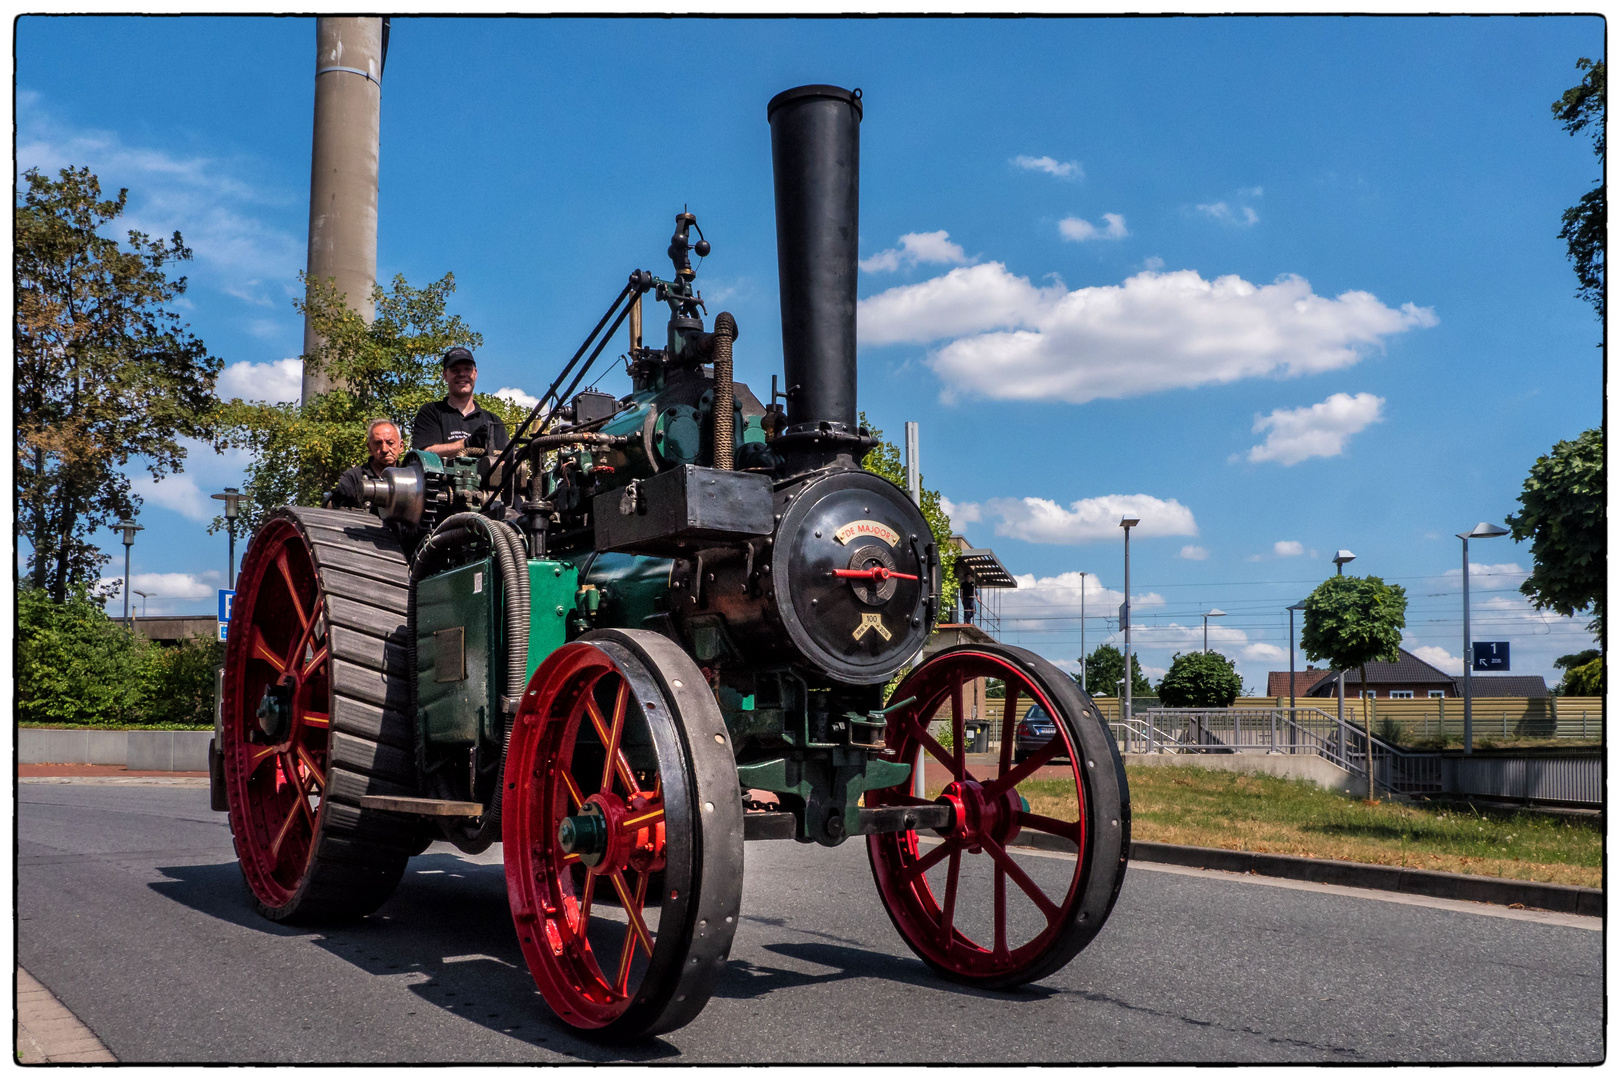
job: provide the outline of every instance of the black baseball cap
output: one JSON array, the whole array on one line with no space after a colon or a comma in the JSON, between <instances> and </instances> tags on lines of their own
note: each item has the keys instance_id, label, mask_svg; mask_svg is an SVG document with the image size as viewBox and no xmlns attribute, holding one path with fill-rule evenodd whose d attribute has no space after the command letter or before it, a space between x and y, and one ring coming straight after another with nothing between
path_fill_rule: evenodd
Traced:
<instances>
[{"instance_id":1,"label":"black baseball cap","mask_svg":"<svg viewBox=\"0 0 1620 1080\"><path fill-rule=\"evenodd\" d=\"M464 362L472 364L476 367L476 363L473 353L467 348L458 346L451 349L443 356L441 366L445 368L459 362Z\"/></svg>"}]
</instances>

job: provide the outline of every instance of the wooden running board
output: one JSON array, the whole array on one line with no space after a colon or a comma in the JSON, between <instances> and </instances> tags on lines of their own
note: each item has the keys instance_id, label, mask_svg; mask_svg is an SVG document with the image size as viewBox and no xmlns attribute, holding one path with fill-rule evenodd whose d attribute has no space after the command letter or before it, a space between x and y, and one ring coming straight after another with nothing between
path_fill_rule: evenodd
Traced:
<instances>
[{"instance_id":1,"label":"wooden running board","mask_svg":"<svg viewBox=\"0 0 1620 1080\"><path fill-rule=\"evenodd\" d=\"M443 818L478 818L486 811L480 803L429 798L376 795L362 795L359 800L361 808L387 811L424 817Z\"/></svg>"}]
</instances>

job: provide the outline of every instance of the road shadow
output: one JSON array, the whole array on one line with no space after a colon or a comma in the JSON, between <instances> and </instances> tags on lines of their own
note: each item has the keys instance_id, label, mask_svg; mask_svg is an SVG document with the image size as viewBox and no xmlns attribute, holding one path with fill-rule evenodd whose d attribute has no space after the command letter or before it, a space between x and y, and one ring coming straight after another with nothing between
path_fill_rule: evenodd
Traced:
<instances>
[{"instance_id":1,"label":"road shadow","mask_svg":"<svg viewBox=\"0 0 1620 1080\"><path fill-rule=\"evenodd\" d=\"M291 926L275 923L258 914L236 863L159 867L167 879L150 885L155 892L192 909L268 937L300 937L369 974L380 976L421 975L408 988L424 1005L554 1054L586 1063L651 1062L677 1057L681 1051L659 1038L623 1045L602 1045L582 1038L556 1018L539 994L519 948L508 907L504 869L500 864L473 864L450 852L431 852L411 859L396 893L374 915L339 925ZM412 1064L438 1063L416 1058Z\"/></svg>"}]
</instances>

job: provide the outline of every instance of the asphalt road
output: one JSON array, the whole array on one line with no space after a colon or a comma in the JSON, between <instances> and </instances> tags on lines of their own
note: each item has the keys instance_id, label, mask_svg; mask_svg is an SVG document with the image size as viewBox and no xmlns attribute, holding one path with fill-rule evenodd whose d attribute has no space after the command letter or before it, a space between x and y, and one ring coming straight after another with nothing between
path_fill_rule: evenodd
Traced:
<instances>
[{"instance_id":1,"label":"asphalt road","mask_svg":"<svg viewBox=\"0 0 1620 1080\"><path fill-rule=\"evenodd\" d=\"M26 782L18 786L17 959L126 1062L940 1062L1598 1062L1604 1055L1602 937L1591 919L1537 922L1322 889L1283 888L1242 877L1133 867L1109 924L1088 949L1057 975L1014 993L980 993L939 980L906 950L880 906L860 844L825 850L781 841L749 844L744 910L726 977L705 1012L689 1027L637 1046L608 1049L576 1038L551 1018L525 969L508 914L498 847L474 859L439 844L412 862L402 886L380 913L354 926L315 930L279 927L254 914L233 858L224 815L209 812L204 787ZM1063 873L1059 857L1019 857L1031 873Z\"/></svg>"}]
</instances>

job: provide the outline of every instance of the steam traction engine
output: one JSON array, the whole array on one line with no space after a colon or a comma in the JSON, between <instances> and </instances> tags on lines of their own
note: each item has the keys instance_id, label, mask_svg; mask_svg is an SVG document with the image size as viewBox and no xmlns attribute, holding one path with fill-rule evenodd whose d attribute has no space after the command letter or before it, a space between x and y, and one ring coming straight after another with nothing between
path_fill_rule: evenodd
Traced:
<instances>
[{"instance_id":1,"label":"steam traction engine","mask_svg":"<svg viewBox=\"0 0 1620 1080\"><path fill-rule=\"evenodd\" d=\"M242 871L263 914L287 922L362 916L379 908L399 882L408 858L441 838L470 853L502 840L510 904L521 949L547 1003L567 1025L617 1039L679 1028L701 1011L724 968L739 912L745 840L788 839L831 846L864 836L878 893L902 939L937 973L981 987L1008 987L1046 976L1068 962L1103 926L1124 877L1130 814L1121 760L1096 708L1068 676L1021 648L974 645L945 650L910 671L885 702L884 686L919 654L938 616L941 559L925 519L903 491L858 466L875 441L857 425L855 344L859 91L806 85L770 101L787 405L764 405L731 375L735 320L720 312L708 331L689 255L710 250L692 214L678 215L669 281L638 270L502 454L445 459L415 451L366 491L374 513L283 507L258 530L245 557L231 626L215 773L215 807L227 808ZM963 688L979 677L1002 680L1007 695L998 762L975 765L965 757ZM576 390L625 318L632 317L629 396ZM1012 762L1018 702L1035 702L1057 721L1055 738L1016 766ZM649 293L671 310L663 348L639 348L639 299ZM1078 856L1027 869L1006 850L1022 831ZM921 753L949 775L937 799L914 798L911 772Z\"/></svg>"}]
</instances>

